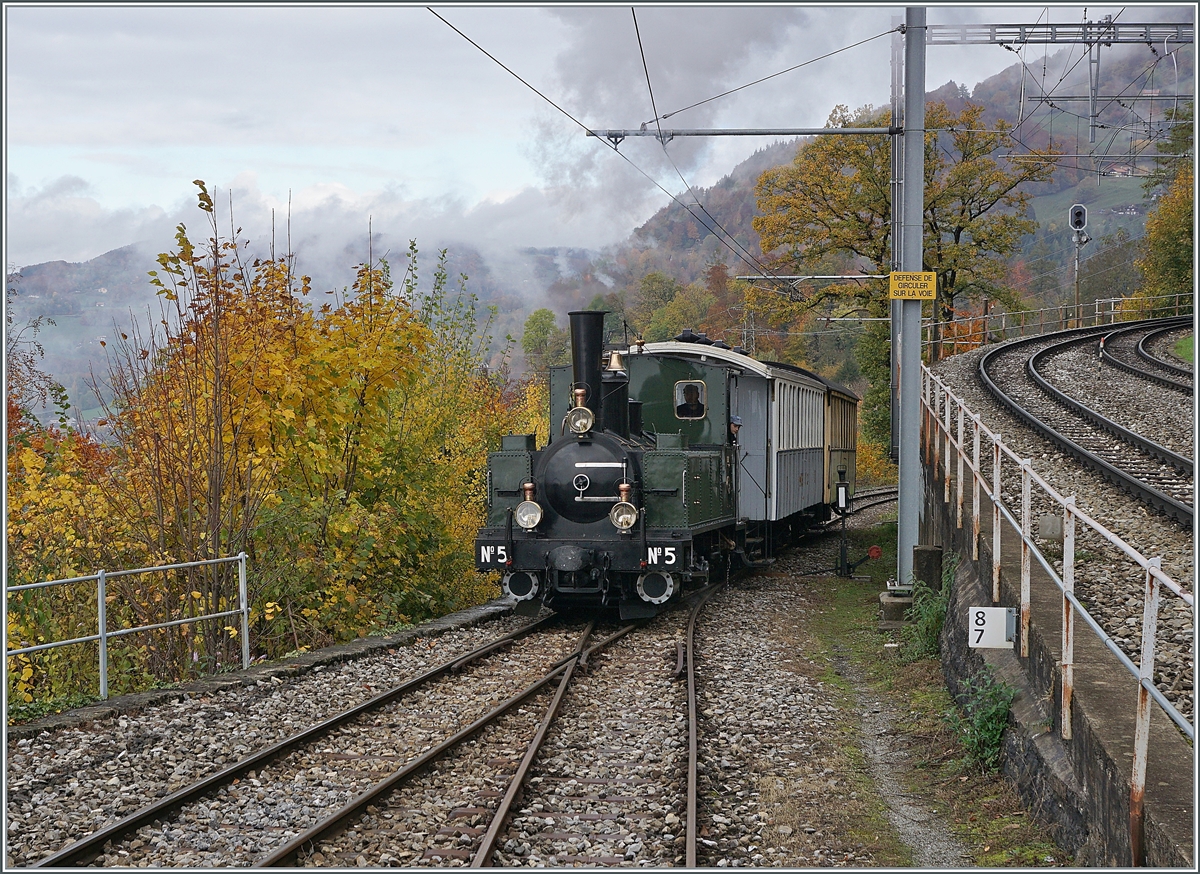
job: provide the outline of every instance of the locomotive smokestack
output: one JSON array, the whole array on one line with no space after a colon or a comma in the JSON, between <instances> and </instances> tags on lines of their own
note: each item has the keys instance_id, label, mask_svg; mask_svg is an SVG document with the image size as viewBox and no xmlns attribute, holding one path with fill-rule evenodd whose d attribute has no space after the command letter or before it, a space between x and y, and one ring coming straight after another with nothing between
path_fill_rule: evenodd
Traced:
<instances>
[{"instance_id":1,"label":"locomotive smokestack","mask_svg":"<svg viewBox=\"0 0 1200 874\"><path fill-rule=\"evenodd\" d=\"M576 387L586 388L585 404L597 418L596 430L604 428L601 393L603 338L603 322L606 311L576 311L569 313L572 349L573 377Z\"/></svg>"}]
</instances>

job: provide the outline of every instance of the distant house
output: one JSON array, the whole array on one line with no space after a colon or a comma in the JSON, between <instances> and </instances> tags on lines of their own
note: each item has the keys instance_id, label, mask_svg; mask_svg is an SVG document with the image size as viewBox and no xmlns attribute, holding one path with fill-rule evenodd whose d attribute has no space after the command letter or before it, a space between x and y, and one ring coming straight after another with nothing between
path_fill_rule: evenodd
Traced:
<instances>
[{"instance_id":1,"label":"distant house","mask_svg":"<svg viewBox=\"0 0 1200 874\"><path fill-rule=\"evenodd\" d=\"M1113 215L1128 216L1138 216L1142 214L1141 206L1137 204L1130 204L1128 205L1114 207L1110 210Z\"/></svg>"},{"instance_id":2,"label":"distant house","mask_svg":"<svg viewBox=\"0 0 1200 874\"><path fill-rule=\"evenodd\" d=\"M1111 177L1125 178L1133 176L1133 167L1128 164L1115 164L1110 166L1108 172Z\"/></svg>"}]
</instances>

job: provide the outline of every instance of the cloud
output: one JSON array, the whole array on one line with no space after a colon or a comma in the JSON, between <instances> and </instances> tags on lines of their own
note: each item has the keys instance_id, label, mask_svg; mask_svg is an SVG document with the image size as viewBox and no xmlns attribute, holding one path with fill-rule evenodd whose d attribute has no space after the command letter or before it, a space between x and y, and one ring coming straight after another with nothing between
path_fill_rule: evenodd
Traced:
<instances>
[{"instance_id":1,"label":"cloud","mask_svg":"<svg viewBox=\"0 0 1200 874\"><path fill-rule=\"evenodd\" d=\"M159 237L169 239L172 225L166 211L156 206L134 209L108 209L89 194L91 187L87 181L76 176L64 175L40 187L21 189L18 179L10 173L8 180L6 223L6 256L9 262L21 266L52 260L83 261L135 241Z\"/></svg>"},{"instance_id":2,"label":"cloud","mask_svg":"<svg viewBox=\"0 0 1200 874\"><path fill-rule=\"evenodd\" d=\"M637 22L646 59L644 66L629 8L574 8L547 10L566 25L566 40L556 59L553 93L557 102L590 128L633 128L653 119L647 70L659 115L676 113L661 123L663 128L766 128L822 126L836 96L854 105L888 98L889 41L886 37L826 61L814 59L890 29L888 10L800 6L676 7L639 8ZM571 193L569 207L600 200L611 213L633 217L630 227L669 199L663 192L713 184L734 165L773 139L725 138L676 138L664 149L655 138L627 138L614 156L606 143L584 137L582 131L549 107L538 116L538 134L528 151L549 186ZM808 60L813 64L715 101L708 98ZM847 78L846 67L853 66L856 75Z\"/></svg>"}]
</instances>

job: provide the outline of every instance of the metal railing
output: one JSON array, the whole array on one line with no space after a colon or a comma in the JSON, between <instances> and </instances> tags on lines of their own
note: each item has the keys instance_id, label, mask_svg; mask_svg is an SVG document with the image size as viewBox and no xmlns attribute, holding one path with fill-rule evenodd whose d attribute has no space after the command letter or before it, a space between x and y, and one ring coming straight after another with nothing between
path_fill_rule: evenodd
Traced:
<instances>
[{"instance_id":1,"label":"metal railing","mask_svg":"<svg viewBox=\"0 0 1200 874\"><path fill-rule=\"evenodd\" d=\"M1017 337L1031 336L1078 327L1089 327L1150 318L1154 313L1180 315L1192 311L1193 293L1187 292L1150 298L1118 298L1100 299L1088 304L1080 304L1078 311L1070 304L1054 307L1012 312L993 312L968 315L948 321L923 321L923 349L937 348L939 358Z\"/></svg>"},{"instance_id":2,"label":"metal railing","mask_svg":"<svg viewBox=\"0 0 1200 874\"><path fill-rule=\"evenodd\" d=\"M936 475L940 463L944 464L943 500L951 501L951 479L955 479L956 526L963 529L964 469L970 469L972 512L972 559L979 560L981 491L992 504L992 604L1000 603L1001 533L1005 522L1021 539L1019 656L1028 658L1031 562L1036 560L1062 593L1060 732L1064 740L1071 740L1075 623L1078 616L1137 682L1138 690L1131 784L1131 845L1135 861L1141 856L1142 815L1149 741L1150 701L1155 701L1189 741L1194 743L1194 727L1154 685L1155 653L1160 602L1164 588L1194 611L1194 596L1161 570L1161 557L1147 558L1075 505L1075 496L1064 497L1033 470L1032 461L1018 456L1002 442L1002 436L987 428L946 385L922 365L923 449ZM1143 572L1144 592L1139 663L1135 664L1075 597L1075 543L1077 525L1082 525L1114 547ZM1061 577L1038 549L1032 531L1032 487L1035 483L1062 514L1063 553ZM1001 489L1002 464L1006 458L1021 471L1021 509L1019 518L1004 504ZM991 441L991 483L985 478L981 462L981 437ZM951 476L952 453L956 457L957 478ZM970 434L963 433L968 421Z\"/></svg>"},{"instance_id":3,"label":"metal railing","mask_svg":"<svg viewBox=\"0 0 1200 874\"><path fill-rule=\"evenodd\" d=\"M99 693L102 700L108 699L108 640L143 631L148 631L241 614L241 643L243 668L248 668L250 664L249 637L248 633L249 607L247 595L246 564L246 552L240 552L238 556L110 572L100 570L93 574L15 586L4 588L7 594L95 580L97 585L97 634L14 649L6 649L5 656L9 657L95 641L99 643ZM117 577L228 563L238 562L239 586L239 607L235 609L148 625L126 628L110 631L107 627L107 581Z\"/></svg>"}]
</instances>

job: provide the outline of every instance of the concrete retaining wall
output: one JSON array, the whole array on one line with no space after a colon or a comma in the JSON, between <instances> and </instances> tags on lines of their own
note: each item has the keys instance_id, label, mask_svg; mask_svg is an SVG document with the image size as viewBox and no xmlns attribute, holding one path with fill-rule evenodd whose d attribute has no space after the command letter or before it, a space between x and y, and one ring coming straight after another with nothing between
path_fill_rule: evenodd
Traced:
<instances>
[{"instance_id":1,"label":"concrete retaining wall","mask_svg":"<svg viewBox=\"0 0 1200 874\"><path fill-rule=\"evenodd\" d=\"M1137 699L1137 682L1082 622L1076 620L1074 691L1071 741L1061 739L1060 679L1062 598L1060 590L1035 561L1031 578L1031 628L1028 659L1018 658L1019 650L972 649L967 646L968 607L992 605L991 506L981 497L981 532L978 562L971 559L970 493L965 500L963 529L956 528L953 488L950 503L944 503L942 481L927 467L920 543L943 546L946 554L957 553L959 560L941 640L943 667L949 690L961 701L965 682L989 666L996 677L1018 690L1005 739L1002 769L1015 785L1029 811L1053 827L1060 846L1076 854L1076 864L1094 866L1130 866L1130 780ZM1194 870L1194 750L1156 705L1152 714L1144 809L1144 866L1185 867ZM1015 532L1002 531L1001 606L1020 606L1020 538Z\"/></svg>"}]
</instances>

